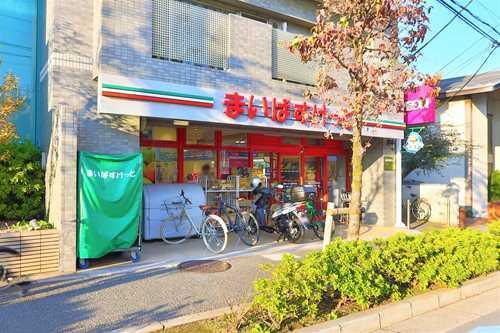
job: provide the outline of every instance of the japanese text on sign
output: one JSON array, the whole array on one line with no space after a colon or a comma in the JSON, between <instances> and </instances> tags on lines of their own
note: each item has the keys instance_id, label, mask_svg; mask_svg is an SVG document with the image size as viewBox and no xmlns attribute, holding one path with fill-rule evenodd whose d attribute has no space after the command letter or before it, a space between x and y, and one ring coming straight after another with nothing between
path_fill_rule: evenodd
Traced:
<instances>
[{"instance_id":1,"label":"japanese text on sign","mask_svg":"<svg viewBox=\"0 0 500 333\"><path fill-rule=\"evenodd\" d=\"M135 170L130 170L129 172L119 171L102 171L89 169L86 172L87 177L91 178L110 179L118 179L135 178L136 174Z\"/></svg>"},{"instance_id":2,"label":"japanese text on sign","mask_svg":"<svg viewBox=\"0 0 500 333\"><path fill-rule=\"evenodd\" d=\"M266 97L262 97L261 102L262 116L266 118L270 118L274 121L282 123L289 119L301 122L301 123L312 122L325 125L327 117L327 110L325 104L319 107L316 105L311 105L306 102L300 103L293 103L287 99L278 99L274 97L270 100ZM258 106L254 95L250 95L247 102L244 96L234 91L234 93L226 93L224 101L225 109L225 114L231 118L235 119L244 114L246 109L248 118L252 119L257 116L259 104Z\"/></svg>"}]
</instances>

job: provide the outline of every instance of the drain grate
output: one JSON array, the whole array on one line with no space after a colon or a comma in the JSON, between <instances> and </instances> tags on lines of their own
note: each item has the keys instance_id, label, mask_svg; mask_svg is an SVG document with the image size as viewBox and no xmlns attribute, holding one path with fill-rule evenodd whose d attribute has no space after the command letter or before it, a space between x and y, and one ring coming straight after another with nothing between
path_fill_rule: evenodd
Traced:
<instances>
[{"instance_id":1,"label":"drain grate","mask_svg":"<svg viewBox=\"0 0 500 333\"><path fill-rule=\"evenodd\" d=\"M190 272L203 273L213 273L222 272L228 270L232 267L230 263L224 261L216 260L190 260L192 261L181 262L177 267L181 270Z\"/></svg>"}]
</instances>

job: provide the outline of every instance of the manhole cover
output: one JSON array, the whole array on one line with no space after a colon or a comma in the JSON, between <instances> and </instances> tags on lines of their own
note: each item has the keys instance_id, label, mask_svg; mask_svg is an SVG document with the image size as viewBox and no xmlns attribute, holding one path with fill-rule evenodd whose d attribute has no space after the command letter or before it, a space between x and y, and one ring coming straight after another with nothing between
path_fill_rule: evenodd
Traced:
<instances>
[{"instance_id":1,"label":"manhole cover","mask_svg":"<svg viewBox=\"0 0 500 333\"><path fill-rule=\"evenodd\" d=\"M178 269L185 271L201 273L213 273L222 272L227 270L231 268L231 264L227 262L223 261L215 260L194 260L190 261L183 262L178 265Z\"/></svg>"}]
</instances>

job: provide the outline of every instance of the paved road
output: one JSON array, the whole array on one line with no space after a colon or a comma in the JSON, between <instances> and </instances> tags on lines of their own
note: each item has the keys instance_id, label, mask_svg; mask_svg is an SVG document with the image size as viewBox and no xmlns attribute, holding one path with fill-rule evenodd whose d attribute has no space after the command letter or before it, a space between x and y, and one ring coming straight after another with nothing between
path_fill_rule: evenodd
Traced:
<instances>
[{"instance_id":1,"label":"paved road","mask_svg":"<svg viewBox=\"0 0 500 333\"><path fill-rule=\"evenodd\" d=\"M458 302L437 310L413 318L393 325L390 327L379 331L378 333L439 333L443 332L456 333L500 333L500 288L498 288L477 296Z\"/></svg>"},{"instance_id":2,"label":"paved road","mask_svg":"<svg viewBox=\"0 0 500 333\"><path fill-rule=\"evenodd\" d=\"M468 332L475 333L500 333L500 309L498 310L486 315L483 315L479 318L469 323L456 328L450 331L450 333L464 333Z\"/></svg>"},{"instance_id":3,"label":"paved road","mask_svg":"<svg viewBox=\"0 0 500 333\"><path fill-rule=\"evenodd\" d=\"M163 320L186 314L214 309L246 301L252 296L252 280L265 275L259 266L265 263L276 263L280 258L284 250L279 248L275 248L246 256L229 259L233 267L226 272L209 274L205 273L180 272L171 268L156 268L132 273L128 271L108 276L86 276L82 274L73 276L70 280L65 280L49 283L37 283L32 286L29 297L20 298L13 293L0 295L0 333L29 332L103 332L130 326L145 324L152 320ZM299 247L291 251L300 256L307 252L306 248Z\"/></svg>"}]
</instances>

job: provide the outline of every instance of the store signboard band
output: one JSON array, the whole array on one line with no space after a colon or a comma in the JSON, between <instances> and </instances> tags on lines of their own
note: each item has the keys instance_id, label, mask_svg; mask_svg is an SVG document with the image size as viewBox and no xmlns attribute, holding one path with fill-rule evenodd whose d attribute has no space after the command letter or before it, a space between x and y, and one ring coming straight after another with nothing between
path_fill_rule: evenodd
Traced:
<instances>
[{"instance_id":1,"label":"store signboard band","mask_svg":"<svg viewBox=\"0 0 500 333\"><path fill-rule=\"evenodd\" d=\"M214 104L214 100L213 97L188 94L151 89L139 88L125 86L113 84L108 84L104 83L102 86L102 95L104 96L147 101L165 103L186 105L204 107L212 108Z\"/></svg>"},{"instance_id":2,"label":"store signboard band","mask_svg":"<svg viewBox=\"0 0 500 333\"><path fill-rule=\"evenodd\" d=\"M335 113L323 104L315 104L310 101L288 99L281 96L249 94L232 91L227 91L128 77L113 75L102 73L99 77L98 105L97 110L101 113L148 117L223 125L251 126L257 128L271 128L324 133L327 128L333 133L349 133L336 125ZM401 114L394 117L383 117L366 121L363 130L363 135L377 137L395 138L403 139L405 126Z\"/></svg>"},{"instance_id":3,"label":"store signboard band","mask_svg":"<svg viewBox=\"0 0 500 333\"><path fill-rule=\"evenodd\" d=\"M315 126L324 127L328 124L333 124L332 118L329 114L325 104L320 105L310 104L304 101L299 103L295 103L288 99L282 99L263 97L262 96L259 103L254 95L250 95L247 97L237 92L225 94L224 103L225 108L224 113L229 117L233 119L238 118L246 113L249 120L259 117L268 118L274 122L283 123L287 120L291 120L299 122L303 124L309 124ZM405 129L405 124L401 122L388 120L370 120L365 122L366 126L387 128L392 129Z\"/></svg>"}]
</instances>

